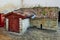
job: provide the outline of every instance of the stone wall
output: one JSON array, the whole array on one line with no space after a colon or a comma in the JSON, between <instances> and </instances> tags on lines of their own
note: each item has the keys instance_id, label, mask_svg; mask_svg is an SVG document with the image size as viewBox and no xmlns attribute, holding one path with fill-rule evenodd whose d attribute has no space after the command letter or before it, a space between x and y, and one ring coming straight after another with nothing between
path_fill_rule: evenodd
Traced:
<instances>
[{"instance_id":1,"label":"stone wall","mask_svg":"<svg viewBox=\"0 0 60 40\"><path fill-rule=\"evenodd\" d=\"M40 28L41 26L42 23L42 28L45 29L56 30L57 30L58 24L58 20L56 19L51 19L47 18L43 19L44 18L40 19L31 19L30 22L31 22L31 26L37 26L35 27Z\"/></svg>"}]
</instances>

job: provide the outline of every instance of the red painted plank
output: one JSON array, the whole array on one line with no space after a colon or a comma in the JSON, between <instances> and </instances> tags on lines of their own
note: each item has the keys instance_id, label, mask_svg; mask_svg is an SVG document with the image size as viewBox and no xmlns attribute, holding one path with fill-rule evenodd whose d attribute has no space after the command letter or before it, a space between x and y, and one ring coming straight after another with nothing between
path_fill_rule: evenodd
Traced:
<instances>
[{"instance_id":1,"label":"red painted plank","mask_svg":"<svg viewBox=\"0 0 60 40\"><path fill-rule=\"evenodd\" d=\"M0 27L4 27L4 15L2 14L0 14Z\"/></svg>"}]
</instances>

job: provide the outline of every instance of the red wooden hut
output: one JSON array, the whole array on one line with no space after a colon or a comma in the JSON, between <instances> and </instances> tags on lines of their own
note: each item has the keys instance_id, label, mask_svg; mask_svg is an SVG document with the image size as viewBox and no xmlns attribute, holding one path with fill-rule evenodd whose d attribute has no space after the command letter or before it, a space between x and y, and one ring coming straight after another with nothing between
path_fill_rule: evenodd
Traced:
<instances>
[{"instance_id":1,"label":"red wooden hut","mask_svg":"<svg viewBox=\"0 0 60 40\"><path fill-rule=\"evenodd\" d=\"M26 16L22 16L20 12L20 14L12 12L9 13L8 12L5 16L6 24L6 29L9 31L19 33L20 31L20 25L22 24L19 24L20 20L20 19L24 19L25 17Z\"/></svg>"}]
</instances>

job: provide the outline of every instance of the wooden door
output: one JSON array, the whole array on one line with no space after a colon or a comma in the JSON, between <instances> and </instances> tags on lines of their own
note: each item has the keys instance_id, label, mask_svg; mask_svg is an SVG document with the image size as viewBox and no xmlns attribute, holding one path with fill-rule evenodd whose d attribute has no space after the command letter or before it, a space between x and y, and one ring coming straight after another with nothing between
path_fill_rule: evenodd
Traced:
<instances>
[{"instance_id":1,"label":"wooden door","mask_svg":"<svg viewBox=\"0 0 60 40\"><path fill-rule=\"evenodd\" d=\"M17 32L18 34L19 30L19 19L15 18L11 18L13 19L9 19L9 31L13 32Z\"/></svg>"}]
</instances>

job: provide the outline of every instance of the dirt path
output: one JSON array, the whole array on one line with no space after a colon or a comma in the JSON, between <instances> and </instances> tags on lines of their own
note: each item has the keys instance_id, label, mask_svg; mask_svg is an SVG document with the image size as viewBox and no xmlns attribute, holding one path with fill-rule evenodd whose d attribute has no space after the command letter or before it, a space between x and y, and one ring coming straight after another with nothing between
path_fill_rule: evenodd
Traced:
<instances>
[{"instance_id":1,"label":"dirt path","mask_svg":"<svg viewBox=\"0 0 60 40\"><path fill-rule=\"evenodd\" d=\"M11 40L11 38L5 33L4 33L2 29L0 29L0 40Z\"/></svg>"}]
</instances>

